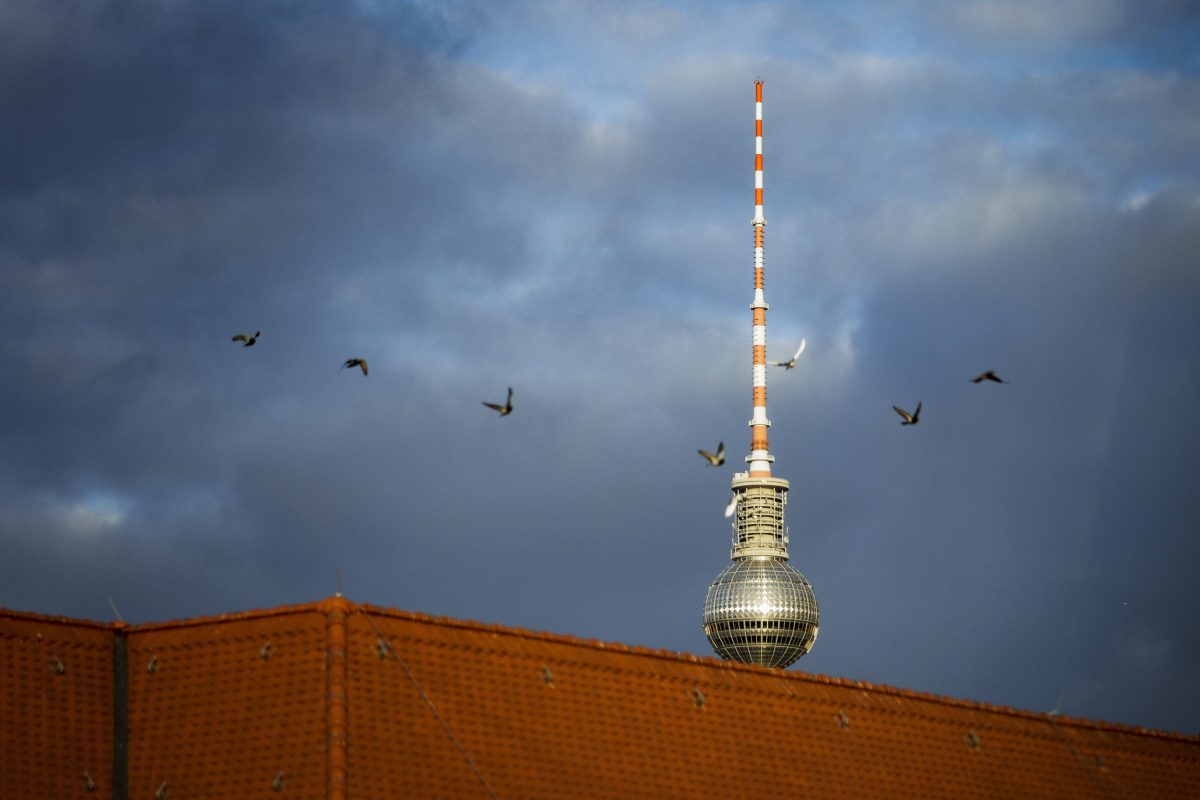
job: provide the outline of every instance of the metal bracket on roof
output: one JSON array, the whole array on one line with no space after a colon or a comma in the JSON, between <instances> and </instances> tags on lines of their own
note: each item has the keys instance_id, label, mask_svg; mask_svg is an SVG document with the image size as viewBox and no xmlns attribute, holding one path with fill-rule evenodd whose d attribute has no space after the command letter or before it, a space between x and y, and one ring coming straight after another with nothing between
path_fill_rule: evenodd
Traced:
<instances>
[{"instance_id":1,"label":"metal bracket on roof","mask_svg":"<svg viewBox=\"0 0 1200 800\"><path fill-rule=\"evenodd\" d=\"M146 668L148 673L152 674L156 672L159 666L159 661L156 654L151 657L148 663Z\"/></svg>"},{"instance_id":2,"label":"metal bracket on roof","mask_svg":"<svg viewBox=\"0 0 1200 800\"><path fill-rule=\"evenodd\" d=\"M705 696L699 688L695 688L693 692L693 698L694 702L697 707L703 707L705 703Z\"/></svg>"},{"instance_id":3,"label":"metal bracket on roof","mask_svg":"<svg viewBox=\"0 0 1200 800\"><path fill-rule=\"evenodd\" d=\"M980 748L981 744L980 737L972 730L967 733L966 738L971 748L976 749Z\"/></svg>"},{"instance_id":4,"label":"metal bracket on roof","mask_svg":"<svg viewBox=\"0 0 1200 800\"><path fill-rule=\"evenodd\" d=\"M387 642L382 638L379 638L375 645L375 650L378 657L381 661L386 661L388 657L391 648Z\"/></svg>"},{"instance_id":5,"label":"metal bracket on roof","mask_svg":"<svg viewBox=\"0 0 1200 800\"><path fill-rule=\"evenodd\" d=\"M85 792L91 792L95 790L95 781L86 770L82 775L82 784Z\"/></svg>"},{"instance_id":6,"label":"metal bracket on roof","mask_svg":"<svg viewBox=\"0 0 1200 800\"><path fill-rule=\"evenodd\" d=\"M844 710L839 709L837 717L837 721L840 728L844 730L848 728L849 724L849 719Z\"/></svg>"},{"instance_id":7,"label":"metal bracket on roof","mask_svg":"<svg viewBox=\"0 0 1200 800\"><path fill-rule=\"evenodd\" d=\"M551 688L553 688L553 683L554 679L552 674L549 668L545 665L543 665L542 680L546 684Z\"/></svg>"},{"instance_id":8,"label":"metal bracket on roof","mask_svg":"<svg viewBox=\"0 0 1200 800\"><path fill-rule=\"evenodd\" d=\"M65 673L65 666L61 659L56 655L53 659L48 662L48 669L52 674L61 675Z\"/></svg>"},{"instance_id":9,"label":"metal bracket on roof","mask_svg":"<svg viewBox=\"0 0 1200 800\"><path fill-rule=\"evenodd\" d=\"M269 660L273 653L274 649L270 641L268 639L259 651L260 658L264 660Z\"/></svg>"},{"instance_id":10,"label":"metal bracket on roof","mask_svg":"<svg viewBox=\"0 0 1200 800\"><path fill-rule=\"evenodd\" d=\"M282 791L284 787L283 772L280 771L276 773L271 785L271 789L276 792Z\"/></svg>"}]
</instances>

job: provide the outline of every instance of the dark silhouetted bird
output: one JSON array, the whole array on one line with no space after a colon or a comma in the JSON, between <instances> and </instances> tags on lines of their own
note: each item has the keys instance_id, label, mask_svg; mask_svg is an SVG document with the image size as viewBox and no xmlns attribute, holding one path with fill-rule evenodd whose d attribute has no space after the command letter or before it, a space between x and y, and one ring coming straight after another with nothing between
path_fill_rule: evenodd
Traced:
<instances>
[{"instance_id":1,"label":"dark silhouetted bird","mask_svg":"<svg viewBox=\"0 0 1200 800\"><path fill-rule=\"evenodd\" d=\"M971 379L971 382L977 384L984 381L989 381L999 383L1008 383L999 377L998 377L994 371L988 370Z\"/></svg>"},{"instance_id":2,"label":"dark silhouetted bird","mask_svg":"<svg viewBox=\"0 0 1200 800\"><path fill-rule=\"evenodd\" d=\"M918 423L922 405L919 401L915 411L911 414L905 410L897 406L893 405L893 408L903 419L902 425L914 425Z\"/></svg>"},{"instance_id":3,"label":"dark silhouetted bird","mask_svg":"<svg viewBox=\"0 0 1200 800\"><path fill-rule=\"evenodd\" d=\"M718 467L725 463L725 449L722 441L720 442L716 453L714 454L704 450L698 450L697 452L708 461L711 466Z\"/></svg>"},{"instance_id":4,"label":"dark silhouetted bird","mask_svg":"<svg viewBox=\"0 0 1200 800\"><path fill-rule=\"evenodd\" d=\"M368 365L366 359L356 358L352 358L345 361L339 370L347 368L359 367L364 376L368 375Z\"/></svg>"},{"instance_id":5,"label":"dark silhouetted bird","mask_svg":"<svg viewBox=\"0 0 1200 800\"><path fill-rule=\"evenodd\" d=\"M777 361L767 362L769 365L780 366L790 370L796 366L797 359L805 349L806 345L806 339L802 339L801 343L796 352L791 359L785 362L781 362Z\"/></svg>"},{"instance_id":6,"label":"dark silhouetted bird","mask_svg":"<svg viewBox=\"0 0 1200 800\"><path fill-rule=\"evenodd\" d=\"M483 401L482 404L498 412L501 416L505 416L509 414L513 411L513 405L512 401L513 395L513 390L509 386L507 394L507 399L504 405Z\"/></svg>"},{"instance_id":7,"label":"dark silhouetted bird","mask_svg":"<svg viewBox=\"0 0 1200 800\"><path fill-rule=\"evenodd\" d=\"M240 333L232 337L232 341L236 342L238 341L243 342L243 347L253 347L260 333L261 332L257 331L253 336L248 336L244 333Z\"/></svg>"}]
</instances>

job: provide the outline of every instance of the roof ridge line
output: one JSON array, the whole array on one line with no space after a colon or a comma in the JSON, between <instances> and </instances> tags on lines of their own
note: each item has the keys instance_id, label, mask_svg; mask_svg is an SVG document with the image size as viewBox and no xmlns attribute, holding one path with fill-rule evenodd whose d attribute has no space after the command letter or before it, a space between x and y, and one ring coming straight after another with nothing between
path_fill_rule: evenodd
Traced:
<instances>
[{"instance_id":1,"label":"roof ridge line","mask_svg":"<svg viewBox=\"0 0 1200 800\"><path fill-rule=\"evenodd\" d=\"M66 625L82 626L114 630L118 623L114 622L106 622L84 618L75 618L62 615L53 615L19 610L0 607L0 619L9 618Z\"/></svg>"},{"instance_id":2,"label":"roof ridge line","mask_svg":"<svg viewBox=\"0 0 1200 800\"><path fill-rule=\"evenodd\" d=\"M177 618L163 621L132 624L127 624L125 630L129 632L140 632L223 623L223 622L253 619L307 612L320 612L327 599L298 604L251 610L188 618Z\"/></svg>"},{"instance_id":3,"label":"roof ridge line","mask_svg":"<svg viewBox=\"0 0 1200 800\"><path fill-rule=\"evenodd\" d=\"M629 644L494 623L490 623L385 607L364 603L356 605L356 610L418 622L496 633L612 652L621 652L757 674L766 674L783 679L803 681L854 689L995 713L1054 724L1060 724L1190 742L1200 741L1200 735L1129 725L1113 722L1066 716L1051 716L1047 713L894 686L855 679L730 662L716 657Z\"/></svg>"}]
</instances>

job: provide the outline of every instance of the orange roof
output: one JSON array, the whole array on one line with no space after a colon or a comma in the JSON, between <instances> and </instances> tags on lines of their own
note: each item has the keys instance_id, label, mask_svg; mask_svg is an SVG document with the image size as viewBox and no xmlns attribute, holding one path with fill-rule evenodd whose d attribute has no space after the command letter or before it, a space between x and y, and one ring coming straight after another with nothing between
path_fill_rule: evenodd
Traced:
<instances>
[{"instance_id":1,"label":"orange roof","mask_svg":"<svg viewBox=\"0 0 1200 800\"><path fill-rule=\"evenodd\" d=\"M87 779L106 786L113 761L113 648L114 626L39 615L0 612L0 798L74 797L80 794Z\"/></svg>"},{"instance_id":2,"label":"orange roof","mask_svg":"<svg viewBox=\"0 0 1200 800\"><path fill-rule=\"evenodd\" d=\"M330 598L318 604L127 627L0 611L0 797L73 797L90 777L96 797L243 798L253 796L312 798L476 797L522 798L771 797L1081 797L1155 798L1200 796L1200 738L1039 714L861 683L692 656L402 612ZM115 699L122 684L128 689L124 707ZM125 667L113 655L123 647Z\"/></svg>"}]
</instances>

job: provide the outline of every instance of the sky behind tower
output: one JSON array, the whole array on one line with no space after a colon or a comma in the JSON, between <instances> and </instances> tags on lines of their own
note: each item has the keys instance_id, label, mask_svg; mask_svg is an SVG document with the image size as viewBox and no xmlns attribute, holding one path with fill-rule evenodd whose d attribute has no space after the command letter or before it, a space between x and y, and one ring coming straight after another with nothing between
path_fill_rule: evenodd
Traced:
<instances>
[{"instance_id":1,"label":"sky behind tower","mask_svg":"<svg viewBox=\"0 0 1200 800\"><path fill-rule=\"evenodd\" d=\"M812 583L821 606L822 635L796 669L1002 704L1196 733L1200 730L1200 595L1196 579L1200 540L1200 12L1189 2L572 2L0 2L0 566L0 607L92 618L146 621L308 601L334 593L394 607L707 655L700 617L705 588L729 560L728 481L750 446L754 79L763 78L768 358L782 360L808 339L797 369L767 374L774 473L790 480L791 561ZM904 428L890 406L920 403L921 424ZM696 453L724 441L731 457L712 470ZM502 402L512 385L516 411L501 419L480 401ZM371 374L337 368L349 357L367 358ZM1011 383L971 385L988 368ZM229 340L261 329L253 349Z\"/></svg>"}]
</instances>

